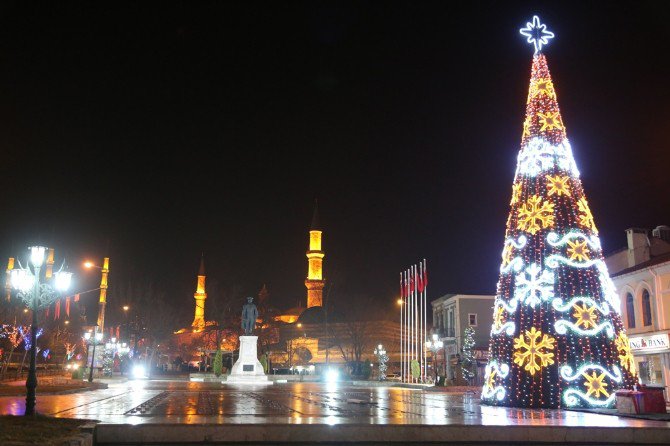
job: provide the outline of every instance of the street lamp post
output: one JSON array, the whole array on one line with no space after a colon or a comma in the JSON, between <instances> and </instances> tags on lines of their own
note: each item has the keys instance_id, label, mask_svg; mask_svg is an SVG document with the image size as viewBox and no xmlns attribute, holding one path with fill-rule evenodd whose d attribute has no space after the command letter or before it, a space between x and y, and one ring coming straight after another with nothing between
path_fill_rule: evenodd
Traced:
<instances>
[{"instance_id":1,"label":"street lamp post","mask_svg":"<svg viewBox=\"0 0 670 446\"><path fill-rule=\"evenodd\" d=\"M94 366L95 354L97 344L101 342L103 337L103 333L97 331L98 326L96 325L94 329L93 333L87 331L84 335L84 339L89 345L93 344L93 349L91 357L91 361L88 380L89 383L93 381L93 370Z\"/></svg>"},{"instance_id":2,"label":"street lamp post","mask_svg":"<svg viewBox=\"0 0 670 446\"><path fill-rule=\"evenodd\" d=\"M434 371L435 373L435 381L437 382L438 373L437 368L437 353L444 345L443 341L439 339L437 334L432 334L432 339L426 341L426 347L431 350L432 354Z\"/></svg>"},{"instance_id":3,"label":"street lamp post","mask_svg":"<svg viewBox=\"0 0 670 446\"><path fill-rule=\"evenodd\" d=\"M380 344L375 348L374 353L378 360L379 366L379 378L378 376L379 381L386 381L386 374L387 366L386 364L389 359L387 353L382 344Z\"/></svg>"},{"instance_id":4,"label":"street lamp post","mask_svg":"<svg viewBox=\"0 0 670 446\"><path fill-rule=\"evenodd\" d=\"M129 329L128 320L128 313L130 308L129 305L125 305L121 308L123 309L124 317L124 332L122 338L123 338L127 339L130 343Z\"/></svg>"},{"instance_id":5,"label":"street lamp post","mask_svg":"<svg viewBox=\"0 0 670 446\"><path fill-rule=\"evenodd\" d=\"M54 286L41 282L40 277L41 270L47 248L40 246L34 246L30 249L30 259L25 268L21 267L13 269L11 273L11 279L12 287L18 290L18 295L32 311L30 359L30 366L26 384L27 389L25 415L35 415L36 388L37 384L36 368L38 320L38 311L48 306L61 296L59 292L68 290L71 281L72 273L60 270L54 274Z\"/></svg>"}]
</instances>

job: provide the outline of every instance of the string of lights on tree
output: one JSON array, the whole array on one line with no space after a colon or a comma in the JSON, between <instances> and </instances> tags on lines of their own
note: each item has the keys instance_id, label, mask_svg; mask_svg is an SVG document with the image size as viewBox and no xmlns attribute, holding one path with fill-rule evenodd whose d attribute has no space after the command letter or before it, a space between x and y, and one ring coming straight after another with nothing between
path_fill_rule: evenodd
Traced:
<instances>
[{"instance_id":1,"label":"string of lights on tree","mask_svg":"<svg viewBox=\"0 0 670 446\"><path fill-rule=\"evenodd\" d=\"M597 230L584 192L559 110L556 93L542 49L554 35L535 17L520 31L535 48L520 151L518 155L494 309L494 321L491 331L490 358L485 370L485 382L482 392L482 401L488 404L516 407L555 408L562 407L607 407L613 405L616 389L631 388L637 382L634 359L621 321L619 299L604 262Z\"/></svg>"}]
</instances>

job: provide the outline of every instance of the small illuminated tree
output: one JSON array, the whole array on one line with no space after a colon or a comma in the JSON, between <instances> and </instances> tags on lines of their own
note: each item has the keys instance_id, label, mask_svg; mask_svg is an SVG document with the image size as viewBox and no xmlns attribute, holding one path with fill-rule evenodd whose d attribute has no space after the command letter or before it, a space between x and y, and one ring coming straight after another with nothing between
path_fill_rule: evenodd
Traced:
<instances>
[{"instance_id":1,"label":"small illuminated tree","mask_svg":"<svg viewBox=\"0 0 670 446\"><path fill-rule=\"evenodd\" d=\"M463 377L469 384L472 384L472 380L475 375L474 369L475 365L475 360L473 354L473 348L475 344L474 337L475 331L472 327L468 327L464 330L461 363L461 369Z\"/></svg>"}]
</instances>

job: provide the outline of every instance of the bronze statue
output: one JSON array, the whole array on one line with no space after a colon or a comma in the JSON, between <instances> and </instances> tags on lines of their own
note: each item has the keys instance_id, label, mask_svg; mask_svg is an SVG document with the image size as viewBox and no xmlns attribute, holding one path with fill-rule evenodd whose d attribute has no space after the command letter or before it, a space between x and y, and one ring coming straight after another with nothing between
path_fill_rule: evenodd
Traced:
<instances>
[{"instance_id":1,"label":"bronze statue","mask_svg":"<svg viewBox=\"0 0 670 446\"><path fill-rule=\"evenodd\" d=\"M250 335L254 332L256 320L258 316L258 311L256 306L253 302L253 297L247 297L247 303L243 307L242 316L242 320L241 324L244 331L245 335Z\"/></svg>"}]
</instances>

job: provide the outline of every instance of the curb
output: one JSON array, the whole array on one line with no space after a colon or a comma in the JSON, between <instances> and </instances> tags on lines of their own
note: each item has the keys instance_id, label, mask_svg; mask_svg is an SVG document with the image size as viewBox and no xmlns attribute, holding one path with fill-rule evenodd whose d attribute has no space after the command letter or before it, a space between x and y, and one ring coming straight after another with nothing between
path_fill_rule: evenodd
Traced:
<instances>
[{"instance_id":1,"label":"curb","mask_svg":"<svg viewBox=\"0 0 670 446\"><path fill-rule=\"evenodd\" d=\"M64 439L59 443L59 446L93 446L93 442L95 426L95 423L88 423L83 425L79 427L80 433Z\"/></svg>"},{"instance_id":2,"label":"curb","mask_svg":"<svg viewBox=\"0 0 670 446\"><path fill-rule=\"evenodd\" d=\"M315 444L321 442L332 444L357 444L366 442L403 445L424 443L487 444L558 444L593 445L668 444L670 437L670 429L663 427L648 427L644 428L577 426L495 425L416 425L404 424L382 425L343 424L335 425L307 425L265 424L200 424L196 425L162 424L133 425L127 424L98 424L95 428L95 444L192 444L209 443L224 444L229 443L236 444L248 442L256 444Z\"/></svg>"}]
</instances>

